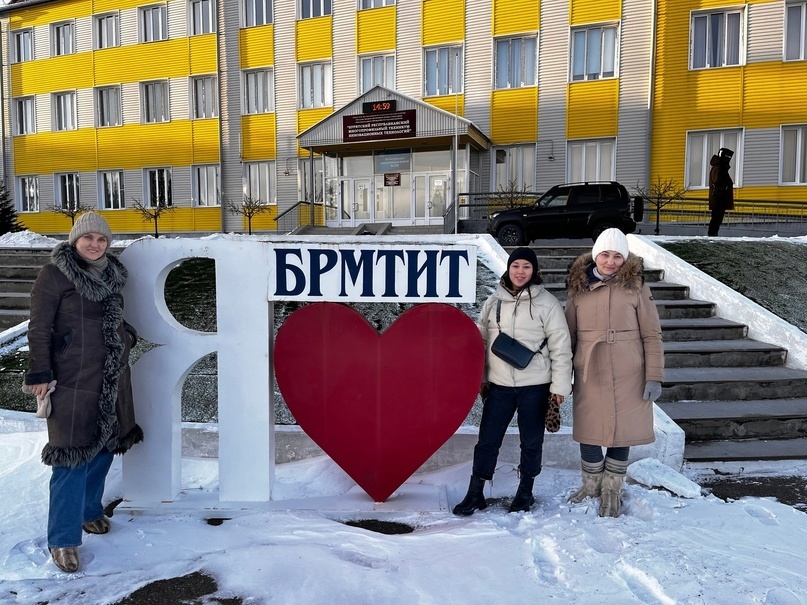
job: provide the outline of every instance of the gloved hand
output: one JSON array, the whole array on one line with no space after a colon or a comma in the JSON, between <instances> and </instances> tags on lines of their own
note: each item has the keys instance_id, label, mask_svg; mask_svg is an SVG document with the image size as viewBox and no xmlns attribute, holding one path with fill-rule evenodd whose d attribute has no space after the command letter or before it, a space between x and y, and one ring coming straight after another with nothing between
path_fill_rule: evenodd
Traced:
<instances>
[{"instance_id":1,"label":"gloved hand","mask_svg":"<svg viewBox=\"0 0 807 605\"><path fill-rule=\"evenodd\" d=\"M643 400L648 401L654 402L660 397L662 389L661 383L657 381L647 381L645 387L643 395Z\"/></svg>"}]
</instances>

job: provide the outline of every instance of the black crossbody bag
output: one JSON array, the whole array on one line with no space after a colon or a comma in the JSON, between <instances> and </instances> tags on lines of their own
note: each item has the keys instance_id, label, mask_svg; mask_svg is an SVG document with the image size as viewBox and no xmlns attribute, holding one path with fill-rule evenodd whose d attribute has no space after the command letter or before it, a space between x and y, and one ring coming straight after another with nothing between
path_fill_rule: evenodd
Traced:
<instances>
[{"instance_id":1,"label":"black crossbody bag","mask_svg":"<svg viewBox=\"0 0 807 605\"><path fill-rule=\"evenodd\" d=\"M500 322L501 300L497 300L496 315L496 320L499 331L499 334L493 342L491 350L495 355L510 365L518 369L523 369L527 367L536 353L540 352L547 345L547 338L545 338L537 351L533 351L528 348L512 337L502 332Z\"/></svg>"}]
</instances>

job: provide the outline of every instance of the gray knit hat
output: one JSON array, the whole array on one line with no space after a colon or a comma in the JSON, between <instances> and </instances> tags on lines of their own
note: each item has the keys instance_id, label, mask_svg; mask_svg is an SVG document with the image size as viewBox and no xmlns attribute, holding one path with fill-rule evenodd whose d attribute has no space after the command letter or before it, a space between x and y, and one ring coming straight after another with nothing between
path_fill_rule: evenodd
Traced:
<instances>
[{"instance_id":1,"label":"gray knit hat","mask_svg":"<svg viewBox=\"0 0 807 605\"><path fill-rule=\"evenodd\" d=\"M99 233L105 236L111 245L112 233L108 223L102 216L94 212L86 212L77 218L69 234L68 241L70 245L74 245L77 240L82 236L88 233Z\"/></svg>"}]
</instances>

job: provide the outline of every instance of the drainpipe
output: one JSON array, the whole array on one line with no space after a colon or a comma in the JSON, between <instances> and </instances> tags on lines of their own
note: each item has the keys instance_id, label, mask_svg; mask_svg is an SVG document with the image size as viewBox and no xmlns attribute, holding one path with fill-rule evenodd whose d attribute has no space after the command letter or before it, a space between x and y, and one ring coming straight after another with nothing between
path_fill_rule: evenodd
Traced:
<instances>
[{"instance_id":1,"label":"drainpipe","mask_svg":"<svg viewBox=\"0 0 807 605\"><path fill-rule=\"evenodd\" d=\"M309 192L310 196L310 223L313 228L315 225L315 182L316 178L315 173L314 156L313 147L309 149L310 169L310 188Z\"/></svg>"},{"instance_id":2,"label":"drainpipe","mask_svg":"<svg viewBox=\"0 0 807 605\"><path fill-rule=\"evenodd\" d=\"M2 166L3 176L2 180L5 187L6 191L10 193L11 198L14 199L13 190L8 187L7 153L5 121L6 115L6 100L4 86L5 82L3 65L5 65L3 57L3 50L5 43L3 39L2 24L0 24L0 108L2 108L2 116L0 116L0 145L2 145ZM10 121L12 107L9 105L8 110L8 114ZM12 142L9 141L9 148Z\"/></svg>"},{"instance_id":3,"label":"drainpipe","mask_svg":"<svg viewBox=\"0 0 807 605\"><path fill-rule=\"evenodd\" d=\"M651 164L652 142L653 114L654 93L655 81L655 68L657 48L657 44L658 0L652 0L652 11L651 16L652 20L651 31L651 45L649 75L647 119L646 156L647 167L646 170L646 180L645 187L649 188L651 181Z\"/></svg>"}]
</instances>

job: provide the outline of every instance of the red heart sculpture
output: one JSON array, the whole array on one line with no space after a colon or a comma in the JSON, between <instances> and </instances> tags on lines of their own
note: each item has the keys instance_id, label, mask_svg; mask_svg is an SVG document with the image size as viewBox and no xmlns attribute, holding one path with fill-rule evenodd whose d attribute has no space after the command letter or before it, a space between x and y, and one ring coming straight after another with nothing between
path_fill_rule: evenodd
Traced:
<instances>
[{"instance_id":1,"label":"red heart sculpture","mask_svg":"<svg viewBox=\"0 0 807 605\"><path fill-rule=\"evenodd\" d=\"M380 336L361 314L349 307L336 303L315 303L291 313L278 331L274 352L274 365L278 385L290 410L303 430L376 502L383 502L415 472L456 430L467 416L478 392L484 366L484 345L474 322L459 309L445 304L419 304L404 313Z\"/></svg>"}]
</instances>

